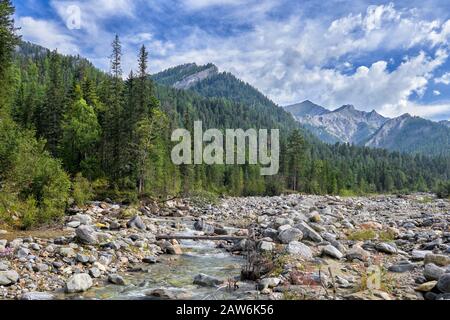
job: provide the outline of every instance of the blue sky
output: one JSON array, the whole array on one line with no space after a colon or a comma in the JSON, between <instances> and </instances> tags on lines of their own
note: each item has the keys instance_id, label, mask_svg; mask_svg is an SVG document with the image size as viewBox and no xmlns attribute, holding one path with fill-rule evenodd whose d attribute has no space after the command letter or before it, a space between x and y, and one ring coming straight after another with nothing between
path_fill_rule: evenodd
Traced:
<instances>
[{"instance_id":1,"label":"blue sky","mask_svg":"<svg viewBox=\"0 0 450 320\"><path fill-rule=\"evenodd\" d=\"M199 64L214 63L222 70L231 72L259 89L281 106L309 99L331 109L347 104L353 104L360 109L370 111L374 109L386 116L396 116L407 113L435 120L450 119L450 1L433 0L425 1L402 1L331 0L327 1L299 0L96 0L73 1L59 0L12 0L16 7L16 20L24 39L67 54L80 54L88 58L98 67L108 72L109 65L110 45L115 33L119 34L123 44L125 74L136 67L136 58L139 46L145 44L151 51L151 73L183 63L194 62Z\"/></svg>"}]
</instances>

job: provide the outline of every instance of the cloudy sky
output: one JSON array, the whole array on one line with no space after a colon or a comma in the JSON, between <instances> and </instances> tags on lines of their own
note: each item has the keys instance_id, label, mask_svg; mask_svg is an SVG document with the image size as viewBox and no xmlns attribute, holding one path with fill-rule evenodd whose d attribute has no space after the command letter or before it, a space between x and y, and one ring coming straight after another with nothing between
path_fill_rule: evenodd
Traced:
<instances>
[{"instance_id":1,"label":"cloudy sky","mask_svg":"<svg viewBox=\"0 0 450 320\"><path fill-rule=\"evenodd\" d=\"M125 72L135 67L138 47L144 43L151 51L151 73L183 63L194 62L202 65L213 61L221 70L231 72L256 87L280 105L287 105L308 99L331 109L350 103L360 109L370 111L374 109L386 116L397 116L406 112L435 120L450 119L450 1L430 0L369 1L365 0L245 0L91 0L77 1L55 0L12 0L16 7L16 22L20 27L24 39L67 54L80 54L88 58L97 66L108 72L110 45L115 33L119 34L123 43Z\"/></svg>"}]
</instances>

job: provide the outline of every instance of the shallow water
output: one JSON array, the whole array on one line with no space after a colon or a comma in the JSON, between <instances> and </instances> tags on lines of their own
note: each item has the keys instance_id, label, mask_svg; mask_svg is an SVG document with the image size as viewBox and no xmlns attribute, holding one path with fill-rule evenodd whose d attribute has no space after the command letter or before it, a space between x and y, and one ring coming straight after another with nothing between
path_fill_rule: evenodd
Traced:
<instances>
[{"instance_id":1,"label":"shallow water","mask_svg":"<svg viewBox=\"0 0 450 320\"><path fill-rule=\"evenodd\" d=\"M209 300L226 299L251 299L254 294L254 284L239 282L240 288L236 290L230 290L226 287L220 288L201 287L193 284L193 279L197 274L202 273L225 280L239 278L240 273L244 260L242 256L234 256L222 249L216 248L216 243L209 241L180 240L180 244L183 249L183 254L178 256L165 255L160 257L160 262L153 265L145 265L146 272L141 272L121 274L126 281L127 286L120 286L109 284L99 287L92 288L87 292L80 294L59 296L60 299L154 299L145 295L148 291L162 288L174 293L185 293L186 298L200 300L205 299ZM189 229L179 235L198 233Z\"/></svg>"}]
</instances>

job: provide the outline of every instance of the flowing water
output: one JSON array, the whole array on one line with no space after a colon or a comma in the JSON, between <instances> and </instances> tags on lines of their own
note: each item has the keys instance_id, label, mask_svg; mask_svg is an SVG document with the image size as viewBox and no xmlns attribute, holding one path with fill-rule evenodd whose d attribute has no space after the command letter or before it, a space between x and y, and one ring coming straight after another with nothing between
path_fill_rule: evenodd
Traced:
<instances>
[{"instance_id":1,"label":"flowing water","mask_svg":"<svg viewBox=\"0 0 450 320\"><path fill-rule=\"evenodd\" d=\"M155 289L164 289L177 297L199 300L206 299L210 300L223 299L251 299L255 293L255 284L239 282L240 289L231 289L227 288L228 279L238 279L244 261L244 257L232 255L224 250L216 247L215 241L207 241L181 240L180 244L183 250L183 254L178 256L166 255L160 257L159 263L151 265L145 265L146 272L132 272L120 275L126 280L127 285L123 286L108 284L99 287L95 287L82 294L60 296L59 298L70 299L153 299L145 294ZM226 280L225 285L219 288L213 287L202 287L193 284L193 278L200 273ZM197 233L190 228L179 234L185 235Z\"/></svg>"}]
</instances>

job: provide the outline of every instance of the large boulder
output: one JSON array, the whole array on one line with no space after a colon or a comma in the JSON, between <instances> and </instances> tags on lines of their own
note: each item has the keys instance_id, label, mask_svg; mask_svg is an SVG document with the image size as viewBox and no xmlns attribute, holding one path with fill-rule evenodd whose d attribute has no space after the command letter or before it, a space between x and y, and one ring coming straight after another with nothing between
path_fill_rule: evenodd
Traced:
<instances>
[{"instance_id":1,"label":"large boulder","mask_svg":"<svg viewBox=\"0 0 450 320\"><path fill-rule=\"evenodd\" d=\"M93 286L93 282L89 274L85 273L79 273L81 274L76 274L74 275L67 281L65 291L68 293L78 293L86 291L92 287Z\"/></svg>"},{"instance_id":2,"label":"large boulder","mask_svg":"<svg viewBox=\"0 0 450 320\"><path fill-rule=\"evenodd\" d=\"M390 254L396 254L397 252L397 248L393 245L389 243L386 243L382 242L384 243L379 243L375 245L375 249L380 252Z\"/></svg>"},{"instance_id":3,"label":"large boulder","mask_svg":"<svg viewBox=\"0 0 450 320\"><path fill-rule=\"evenodd\" d=\"M85 225L81 225L81 226L77 228L75 232L76 232L77 239L81 242L87 244L97 244L99 241L95 230L90 226Z\"/></svg>"},{"instance_id":4,"label":"large boulder","mask_svg":"<svg viewBox=\"0 0 450 320\"><path fill-rule=\"evenodd\" d=\"M280 232L278 235L278 237L281 243L286 244L288 244L293 241L298 241L302 239L303 235L303 234L299 229L295 228L290 228Z\"/></svg>"}]
</instances>

